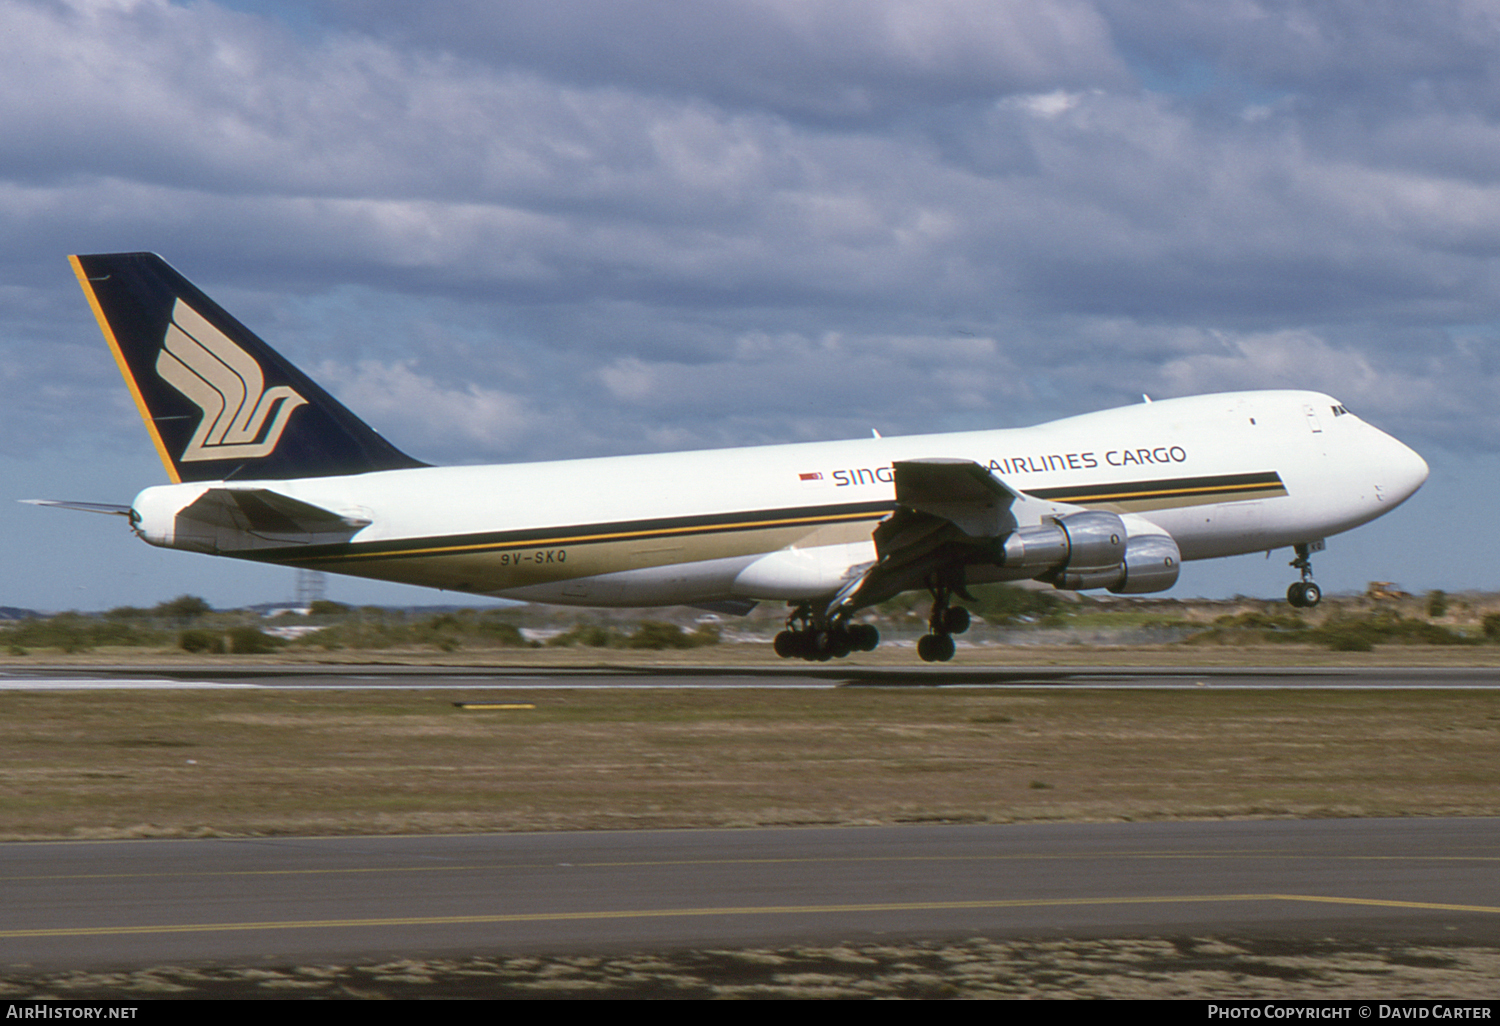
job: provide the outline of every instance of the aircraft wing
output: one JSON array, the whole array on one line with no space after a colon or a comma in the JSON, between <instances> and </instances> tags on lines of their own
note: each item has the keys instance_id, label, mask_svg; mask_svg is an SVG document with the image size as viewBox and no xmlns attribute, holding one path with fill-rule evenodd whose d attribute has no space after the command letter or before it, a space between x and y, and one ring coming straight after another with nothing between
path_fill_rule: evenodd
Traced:
<instances>
[{"instance_id":1,"label":"aircraft wing","mask_svg":"<svg viewBox=\"0 0 1500 1026\"><path fill-rule=\"evenodd\" d=\"M976 462L957 459L923 459L893 463L896 498L899 507L952 523L965 534L975 538L993 537L1014 526L1016 521L1009 513L1010 505L1023 496Z\"/></svg>"},{"instance_id":2,"label":"aircraft wing","mask_svg":"<svg viewBox=\"0 0 1500 1026\"><path fill-rule=\"evenodd\" d=\"M995 540L1018 526L1011 506L1025 497L975 461L936 458L893 463L897 510L874 529L877 560L855 576L837 594L829 610L868 606L934 580L963 593L962 567L991 549Z\"/></svg>"},{"instance_id":3,"label":"aircraft wing","mask_svg":"<svg viewBox=\"0 0 1500 1026\"><path fill-rule=\"evenodd\" d=\"M1176 582L1181 554L1171 535L1142 518L1038 499L1015 489L975 461L929 459L894 463L897 510L877 526L873 534L878 559L854 569L825 612L831 618L885 600L901 592L921 588L944 590L969 598L965 591L967 567L980 564L1003 567L1018 577L1033 577L1070 590L1101 587L1123 595L1163 590Z\"/></svg>"}]
</instances>

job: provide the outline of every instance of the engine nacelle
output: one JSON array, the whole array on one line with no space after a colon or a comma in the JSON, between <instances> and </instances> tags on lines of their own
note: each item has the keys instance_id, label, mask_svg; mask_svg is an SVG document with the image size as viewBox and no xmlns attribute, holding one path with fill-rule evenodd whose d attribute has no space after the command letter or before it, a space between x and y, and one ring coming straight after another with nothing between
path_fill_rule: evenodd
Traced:
<instances>
[{"instance_id":1,"label":"engine nacelle","mask_svg":"<svg viewBox=\"0 0 1500 1026\"><path fill-rule=\"evenodd\" d=\"M1137 594L1168 590L1176 584L1180 569L1180 551L1174 539L1165 534L1131 536L1128 541L1122 578L1117 584L1107 586L1111 592L1118 594Z\"/></svg>"},{"instance_id":2,"label":"engine nacelle","mask_svg":"<svg viewBox=\"0 0 1500 1026\"><path fill-rule=\"evenodd\" d=\"M1105 588L1117 593L1141 593L1168 589L1176 583L1181 555L1174 540L1164 534L1129 535L1125 522L1116 514L1100 511L1086 511L1057 518L1036 527L1020 528L996 543L996 562L1001 566L1036 570L1035 576L1066 590Z\"/></svg>"}]
</instances>

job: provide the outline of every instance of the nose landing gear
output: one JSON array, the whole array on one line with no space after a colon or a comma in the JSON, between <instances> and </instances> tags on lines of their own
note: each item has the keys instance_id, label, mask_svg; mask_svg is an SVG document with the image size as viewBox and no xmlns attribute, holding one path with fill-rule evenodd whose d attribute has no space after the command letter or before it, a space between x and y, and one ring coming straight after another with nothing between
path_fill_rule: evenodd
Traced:
<instances>
[{"instance_id":1,"label":"nose landing gear","mask_svg":"<svg viewBox=\"0 0 1500 1026\"><path fill-rule=\"evenodd\" d=\"M1312 570L1309 557L1311 552L1319 550L1323 547L1321 543L1303 543L1295 546L1296 558L1288 564L1300 572L1302 580L1291 585L1287 592L1287 602L1295 608L1313 608L1321 602L1321 588L1311 580Z\"/></svg>"}]
</instances>

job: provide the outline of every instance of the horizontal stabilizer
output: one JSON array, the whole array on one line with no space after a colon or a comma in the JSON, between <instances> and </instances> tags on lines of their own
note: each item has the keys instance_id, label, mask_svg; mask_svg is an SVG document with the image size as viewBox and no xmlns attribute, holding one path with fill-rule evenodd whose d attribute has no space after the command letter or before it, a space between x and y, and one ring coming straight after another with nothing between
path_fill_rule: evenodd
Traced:
<instances>
[{"instance_id":1,"label":"horizontal stabilizer","mask_svg":"<svg viewBox=\"0 0 1500 1026\"><path fill-rule=\"evenodd\" d=\"M89 512L124 516L129 517L131 513L131 506L125 505L56 500L27 499L18 501L27 504Z\"/></svg>"},{"instance_id":2,"label":"horizontal stabilizer","mask_svg":"<svg viewBox=\"0 0 1500 1026\"><path fill-rule=\"evenodd\" d=\"M349 535L368 525L370 519L345 515L265 489L211 488L181 511L179 516L217 527L227 527L259 535Z\"/></svg>"},{"instance_id":3,"label":"horizontal stabilizer","mask_svg":"<svg viewBox=\"0 0 1500 1026\"><path fill-rule=\"evenodd\" d=\"M246 488L210 487L186 506L155 511L144 505L140 511L142 519L148 526L145 537L154 544L214 553L248 554L251 550L301 545L345 543L371 522L365 511L327 509L263 488ZM150 527L153 523L161 526L154 531Z\"/></svg>"}]
</instances>

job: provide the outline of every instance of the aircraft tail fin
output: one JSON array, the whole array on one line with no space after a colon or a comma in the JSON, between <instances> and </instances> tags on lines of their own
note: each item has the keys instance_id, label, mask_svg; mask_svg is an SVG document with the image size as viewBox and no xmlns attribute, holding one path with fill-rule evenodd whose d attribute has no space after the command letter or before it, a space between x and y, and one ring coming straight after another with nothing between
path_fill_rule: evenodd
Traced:
<instances>
[{"instance_id":1,"label":"aircraft tail fin","mask_svg":"<svg viewBox=\"0 0 1500 1026\"><path fill-rule=\"evenodd\" d=\"M154 253L76 255L69 258L166 468L175 482L239 479L287 479L350 474L425 466L398 450Z\"/></svg>"}]
</instances>

